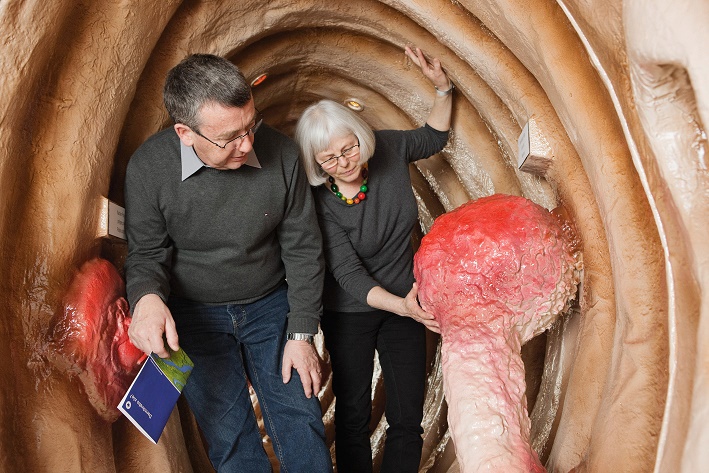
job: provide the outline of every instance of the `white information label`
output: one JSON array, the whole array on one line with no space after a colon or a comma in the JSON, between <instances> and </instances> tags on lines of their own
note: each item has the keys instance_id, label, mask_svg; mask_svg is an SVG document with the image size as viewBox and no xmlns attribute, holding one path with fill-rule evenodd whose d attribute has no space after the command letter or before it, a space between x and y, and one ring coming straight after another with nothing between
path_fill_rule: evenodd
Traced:
<instances>
[{"instance_id":1,"label":"white information label","mask_svg":"<svg viewBox=\"0 0 709 473\"><path fill-rule=\"evenodd\" d=\"M109 201L108 224L108 233L113 236L124 240L126 239L124 226L125 212L124 208L114 203Z\"/></svg>"},{"instance_id":2,"label":"white information label","mask_svg":"<svg viewBox=\"0 0 709 473\"><path fill-rule=\"evenodd\" d=\"M527 122L522 131L518 139L518 168L521 168L524 162L530 154L530 145L529 126L529 122Z\"/></svg>"}]
</instances>

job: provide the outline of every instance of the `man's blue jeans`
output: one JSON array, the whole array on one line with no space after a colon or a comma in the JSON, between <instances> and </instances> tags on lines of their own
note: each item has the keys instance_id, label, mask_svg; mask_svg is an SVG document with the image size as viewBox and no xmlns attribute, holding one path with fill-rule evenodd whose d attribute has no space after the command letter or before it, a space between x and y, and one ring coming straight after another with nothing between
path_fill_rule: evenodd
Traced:
<instances>
[{"instance_id":1,"label":"man's blue jeans","mask_svg":"<svg viewBox=\"0 0 709 473\"><path fill-rule=\"evenodd\" d=\"M283 350L286 342L287 288L285 284L259 301L248 304L211 305L171 297L168 303L177 327L180 345L194 362L194 369L183 392L207 441L210 461L218 472L271 472L271 466L264 449L248 390L248 379L252 383L258 398L267 432L280 463L280 472L332 472L331 458L326 444L320 404L317 397L306 398L298 373L294 369L289 383L283 384L281 372Z\"/></svg>"}]
</instances>

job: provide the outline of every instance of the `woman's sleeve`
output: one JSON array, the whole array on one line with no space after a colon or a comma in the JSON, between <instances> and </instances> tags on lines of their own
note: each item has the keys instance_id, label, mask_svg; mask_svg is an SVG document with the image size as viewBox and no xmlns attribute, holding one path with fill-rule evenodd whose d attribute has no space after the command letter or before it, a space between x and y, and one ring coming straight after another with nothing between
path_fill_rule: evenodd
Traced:
<instances>
[{"instance_id":1,"label":"woman's sleeve","mask_svg":"<svg viewBox=\"0 0 709 473\"><path fill-rule=\"evenodd\" d=\"M437 130L426 124L419 128L411 130L387 130L378 132L380 141L376 144L388 150L387 154L391 154L405 159L408 163L427 158L439 152L446 146L449 136L449 132Z\"/></svg>"},{"instance_id":2,"label":"woman's sleeve","mask_svg":"<svg viewBox=\"0 0 709 473\"><path fill-rule=\"evenodd\" d=\"M363 304L367 304L367 295L372 288L380 284L372 278L361 262L345 230L334 220L319 212L318 216L323 236L325 258L327 266L340 286L351 295Z\"/></svg>"}]
</instances>

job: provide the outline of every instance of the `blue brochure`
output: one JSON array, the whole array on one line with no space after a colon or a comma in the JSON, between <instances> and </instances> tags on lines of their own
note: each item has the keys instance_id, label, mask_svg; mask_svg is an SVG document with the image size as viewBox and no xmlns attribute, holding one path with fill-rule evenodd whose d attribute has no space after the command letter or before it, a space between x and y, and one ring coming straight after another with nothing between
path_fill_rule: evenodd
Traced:
<instances>
[{"instance_id":1,"label":"blue brochure","mask_svg":"<svg viewBox=\"0 0 709 473\"><path fill-rule=\"evenodd\" d=\"M182 349L176 352L169 349L171 357L167 359L163 359L153 353L147 358L136 377L118 406L119 410L153 443L157 442L182 391L193 368L193 363Z\"/></svg>"}]
</instances>

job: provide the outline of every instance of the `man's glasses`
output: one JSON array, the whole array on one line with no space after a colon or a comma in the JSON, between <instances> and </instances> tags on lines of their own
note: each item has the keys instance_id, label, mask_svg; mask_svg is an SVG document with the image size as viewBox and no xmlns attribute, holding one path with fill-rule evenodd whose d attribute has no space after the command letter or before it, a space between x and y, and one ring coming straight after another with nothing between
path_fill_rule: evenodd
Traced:
<instances>
[{"instance_id":1,"label":"man's glasses","mask_svg":"<svg viewBox=\"0 0 709 473\"><path fill-rule=\"evenodd\" d=\"M226 141L223 145L213 141L205 136L195 129L192 129L195 133L211 143L221 149L226 149L230 144L235 143L235 148L241 145L244 139L250 135L254 135L262 123L263 119L259 111L254 119L255 124L245 133L234 137Z\"/></svg>"},{"instance_id":2,"label":"man's glasses","mask_svg":"<svg viewBox=\"0 0 709 473\"><path fill-rule=\"evenodd\" d=\"M337 167L339 163L340 158L350 159L355 157L359 152L359 148L360 144L358 143L343 150L341 155L331 157L319 164L322 169L326 171L331 170Z\"/></svg>"}]
</instances>

